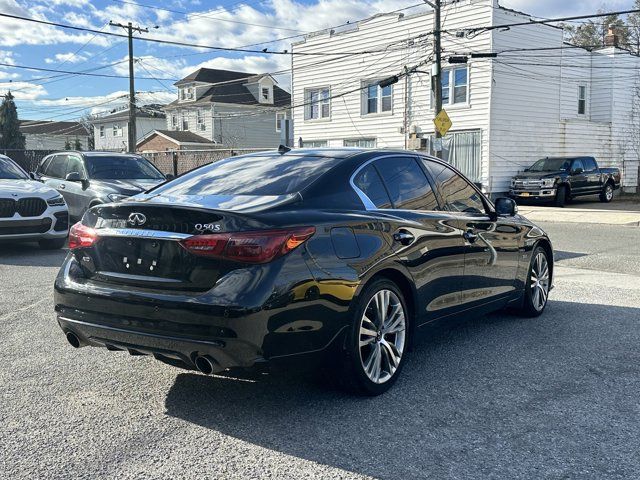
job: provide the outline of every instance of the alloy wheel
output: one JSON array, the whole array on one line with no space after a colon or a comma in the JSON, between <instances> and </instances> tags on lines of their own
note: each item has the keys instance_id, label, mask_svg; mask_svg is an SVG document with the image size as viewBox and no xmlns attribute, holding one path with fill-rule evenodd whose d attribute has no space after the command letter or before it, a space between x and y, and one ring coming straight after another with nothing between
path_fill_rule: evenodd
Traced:
<instances>
[{"instance_id":1,"label":"alloy wheel","mask_svg":"<svg viewBox=\"0 0 640 480\"><path fill-rule=\"evenodd\" d=\"M609 185L607 185L605 189L605 196L608 201L612 200L613 196L613 188Z\"/></svg>"},{"instance_id":2,"label":"alloy wheel","mask_svg":"<svg viewBox=\"0 0 640 480\"><path fill-rule=\"evenodd\" d=\"M359 348L361 364L367 377L374 383L381 384L391 379L399 367L405 347L406 331L406 316L403 305L397 294L390 290L384 289L377 292L369 301L361 319L359 333Z\"/></svg>"},{"instance_id":3,"label":"alloy wheel","mask_svg":"<svg viewBox=\"0 0 640 480\"><path fill-rule=\"evenodd\" d=\"M531 275L530 282L532 301L534 307L539 313L543 309L547 301L549 290L549 268L547 259L545 253L539 251L534 258L531 270Z\"/></svg>"}]
</instances>

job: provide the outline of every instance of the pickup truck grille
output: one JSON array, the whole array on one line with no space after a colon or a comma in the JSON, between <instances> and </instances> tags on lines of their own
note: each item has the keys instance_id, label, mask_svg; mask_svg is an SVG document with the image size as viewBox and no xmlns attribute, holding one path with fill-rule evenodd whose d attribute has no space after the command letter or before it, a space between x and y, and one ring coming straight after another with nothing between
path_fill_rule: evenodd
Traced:
<instances>
[{"instance_id":1,"label":"pickup truck grille","mask_svg":"<svg viewBox=\"0 0 640 480\"><path fill-rule=\"evenodd\" d=\"M513 183L513 188L516 189L523 189L540 188L542 184L543 183L539 180L515 180Z\"/></svg>"}]
</instances>

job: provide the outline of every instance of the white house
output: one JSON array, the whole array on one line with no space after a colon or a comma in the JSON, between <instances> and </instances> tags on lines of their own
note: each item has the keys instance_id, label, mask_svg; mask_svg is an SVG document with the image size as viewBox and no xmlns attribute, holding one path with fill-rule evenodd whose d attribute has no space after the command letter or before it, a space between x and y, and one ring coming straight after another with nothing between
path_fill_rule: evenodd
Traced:
<instances>
[{"instance_id":1,"label":"white house","mask_svg":"<svg viewBox=\"0 0 640 480\"><path fill-rule=\"evenodd\" d=\"M216 145L237 148L273 148L278 146L281 138L282 120L287 118L290 104L290 94L279 87L273 77L267 74L257 74L205 68L201 68L174 84L178 87L178 99L163 108L167 114L166 129L173 130L189 131Z\"/></svg>"},{"instance_id":2,"label":"white house","mask_svg":"<svg viewBox=\"0 0 640 480\"><path fill-rule=\"evenodd\" d=\"M590 51L564 43L562 30L554 25L538 24L487 30L483 28L531 21L529 15L501 7L496 0L461 0L442 8L443 81L443 106L454 124L444 140L444 157L489 192L508 191L510 177L543 156L594 155L603 166L619 166L623 171L623 184L626 191L637 190L640 147L640 58L616 47L616 35L607 35L607 47ZM320 60L313 56L293 56L292 101L294 136L305 146L351 146L433 150L434 108L431 92L433 12L422 12L417 14L399 13L378 15L342 28L307 37L293 46L294 52L353 53ZM400 75L398 83L383 88L376 84L381 80L403 72L416 66L412 74ZM448 57L468 57L467 64L449 64ZM486 58L486 53L497 53L497 58Z\"/></svg>"},{"instance_id":3,"label":"white house","mask_svg":"<svg viewBox=\"0 0 640 480\"><path fill-rule=\"evenodd\" d=\"M90 135L86 127L79 122L65 121L21 120L19 128L25 139L25 149L30 150L63 150L68 149L87 150L89 147L89 139Z\"/></svg>"},{"instance_id":4,"label":"white house","mask_svg":"<svg viewBox=\"0 0 640 480\"><path fill-rule=\"evenodd\" d=\"M94 132L95 150L114 151L127 151L128 147L128 132L129 110L127 108L100 117L94 118L91 122L94 127ZM136 111L136 140L139 141L151 132L155 130L164 128L166 122L164 113L159 110L160 106L146 106Z\"/></svg>"}]
</instances>

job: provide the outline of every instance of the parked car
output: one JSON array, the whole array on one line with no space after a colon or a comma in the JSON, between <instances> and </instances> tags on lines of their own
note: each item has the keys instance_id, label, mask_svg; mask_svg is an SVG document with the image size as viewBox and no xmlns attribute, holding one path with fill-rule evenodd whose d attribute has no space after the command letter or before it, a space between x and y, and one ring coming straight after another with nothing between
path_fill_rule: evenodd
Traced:
<instances>
[{"instance_id":1,"label":"parked car","mask_svg":"<svg viewBox=\"0 0 640 480\"><path fill-rule=\"evenodd\" d=\"M284 149L280 151L234 157L201 167L123 203L93 207L71 230L69 254L55 282L55 309L60 326L74 348L89 345L153 356L165 363L210 374L233 368L291 361L305 364L315 359L332 368L342 384L363 394L381 394L397 380L415 333L458 316L471 317L509 306L530 317L543 313L552 284L553 256L550 240L542 230L518 214L514 200L502 197L493 204L478 188L447 163L414 152L348 149Z\"/></svg>"},{"instance_id":2,"label":"parked car","mask_svg":"<svg viewBox=\"0 0 640 480\"><path fill-rule=\"evenodd\" d=\"M613 199L614 191L620 188L621 182L621 174L619 168L599 168L594 157L549 157L538 160L535 164L513 178L511 182L510 197L520 200L548 201L553 203L557 206L562 206L573 198L580 196L593 195L599 195L600 201L608 203Z\"/></svg>"},{"instance_id":3,"label":"parked car","mask_svg":"<svg viewBox=\"0 0 640 480\"><path fill-rule=\"evenodd\" d=\"M107 152L60 152L45 157L39 165L35 174L45 184L59 191L65 199L69 207L69 212L72 218L79 219L88 208L100 204L119 201L144 191L165 181L165 177L153 164L143 157L135 154L122 154Z\"/></svg>"},{"instance_id":4,"label":"parked car","mask_svg":"<svg viewBox=\"0 0 640 480\"><path fill-rule=\"evenodd\" d=\"M55 249L62 248L65 244L69 229L68 210L63 198L57 191L34 180L19 166L7 156L0 155L0 241L37 241L42 249Z\"/></svg>"}]
</instances>

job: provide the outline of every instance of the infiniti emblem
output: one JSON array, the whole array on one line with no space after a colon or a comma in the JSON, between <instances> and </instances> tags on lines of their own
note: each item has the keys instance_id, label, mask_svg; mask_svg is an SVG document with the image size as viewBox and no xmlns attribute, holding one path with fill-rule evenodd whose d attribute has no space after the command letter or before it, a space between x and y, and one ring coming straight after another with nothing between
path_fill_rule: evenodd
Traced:
<instances>
[{"instance_id":1,"label":"infiniti emblem","mask_svg":"<svg viewBox=\"0 0 640 480\"><path fill-rule=\"evenodd\" d=\"M137 212L134 212L129 215L127 222L131 225L134 226L139 226L143 225L146 221L147 220L145 215L141 213Z\"/></svg>"}]
</instances>

